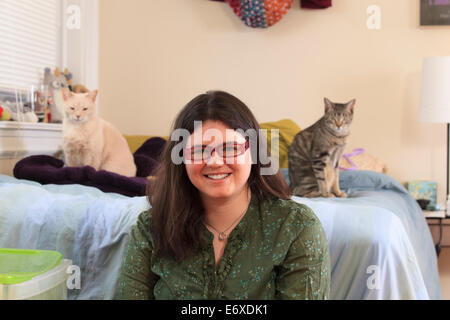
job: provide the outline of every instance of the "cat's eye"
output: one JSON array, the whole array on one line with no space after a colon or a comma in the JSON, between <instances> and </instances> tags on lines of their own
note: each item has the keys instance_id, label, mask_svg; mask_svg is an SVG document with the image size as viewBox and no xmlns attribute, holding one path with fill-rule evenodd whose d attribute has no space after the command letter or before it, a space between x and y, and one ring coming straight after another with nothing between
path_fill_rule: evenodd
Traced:
<instances>
[{"instance_id":1,"label":"cat's eye","mask_svg":"<svg viewBox=\"0 0 450 320\"><path fill-rule=\"evenodd\" d=\"M83 111L85 111L89 108L83 108Z\"/></svg>"},{"instance_id":2,"label":"cat's eye","mask_svg":"<svg viewBox=\"0 0 450 320\"><path fill-rule=\"evenodd\" d=\"M69 108L72 110L75 110L75 108L73 107Z\"/></svg>"}]
</instances>

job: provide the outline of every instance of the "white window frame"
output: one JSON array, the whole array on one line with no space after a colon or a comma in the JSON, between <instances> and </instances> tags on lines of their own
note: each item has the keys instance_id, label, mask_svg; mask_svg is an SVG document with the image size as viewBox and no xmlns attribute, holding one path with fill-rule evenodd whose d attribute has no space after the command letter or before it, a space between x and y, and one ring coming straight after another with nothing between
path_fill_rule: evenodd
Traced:
<instances>
[{"instance_id":1,"label":"white window frame","mask_svg":"<svg viewBox=\"0 0 450 320\"><path fill-rule=\"evenodd\" d=\"M62 9L63 24L62 33L62 65L68 68L74 74L73 84L81 83L91 90L98 88L98 70L99 66L98 55L99 34L98 30L99 20L99 4L98 0L61 0L63 4ZM68 16L67 9L72 5L79 6L81 14L81 25L79 30L70 30L67 27L67 20Z\"/></svg>"}]
</instances>

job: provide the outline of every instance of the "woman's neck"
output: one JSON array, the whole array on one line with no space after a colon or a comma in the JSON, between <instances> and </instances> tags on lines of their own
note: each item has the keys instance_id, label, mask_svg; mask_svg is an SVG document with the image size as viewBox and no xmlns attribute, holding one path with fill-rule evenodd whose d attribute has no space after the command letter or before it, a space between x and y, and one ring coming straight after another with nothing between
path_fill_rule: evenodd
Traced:
<instances>
[{"instance_id":1,"label":"woman's neck","mask_svg":"<svg viewBox=\"0 0 450 320\"><path fill-rule=\"evenodd\" d=\"M230 198L224 199L202 198L202 200L205 210L205 219L207 223L213 227L218 230L223 230L229 227L241 216L242 218L249 205L251 198L251 194L250 189L246 189L237 196Z\"/></svg>"}]
</instances>

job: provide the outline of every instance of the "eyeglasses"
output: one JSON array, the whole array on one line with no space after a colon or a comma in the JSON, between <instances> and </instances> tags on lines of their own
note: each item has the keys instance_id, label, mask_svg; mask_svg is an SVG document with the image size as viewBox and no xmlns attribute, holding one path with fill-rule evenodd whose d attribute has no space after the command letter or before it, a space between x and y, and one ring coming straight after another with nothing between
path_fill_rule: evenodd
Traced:
<instances>
[{"instance_id":1,"label":"eyeglasses","mask_svg":"<svg viewBox=\"0 0 450 320\"><path fill-rule=\"evenodd\" d=\"M202 145L203 146L195 146L190 148L186 148L184 152L186 160L200 160L202 159L206 161L210 159L214 151L222 158L234 158L239 156L243 154L248 150L249 146L249 142L247 139L245 143L230 142L226 142L215 147Z\"/></svg>"}]
</instances>

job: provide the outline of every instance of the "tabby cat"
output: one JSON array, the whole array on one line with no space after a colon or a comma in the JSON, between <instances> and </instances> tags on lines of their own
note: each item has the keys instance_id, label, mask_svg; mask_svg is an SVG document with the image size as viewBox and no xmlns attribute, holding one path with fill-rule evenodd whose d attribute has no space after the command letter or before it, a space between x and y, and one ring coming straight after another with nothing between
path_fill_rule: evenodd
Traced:
<instances>
[{"instance_id":1,"label":"tabby cat","mask_svg":"<svg viewBox=\"0 0 450 320\"><path fill-rule=\"evenodd\" d=\"M96 113L96 103L97 91L81 94L76 94L71 92L67 89L63 89L64 108L63 133L63 150L66 164L73 167L90 166L97 170L105 170L129 177L136 177L136 168L132 154L125 139L117 128L108 122L98 117Z\"/></svg>"},{"instance_id":2,"label":"tabby cat","mask_svg":"<svg viewBox=\"0 0 450 320\"><path fill-rule=\"evenodd\" d=\"M346 139L350 133L349 128L353 118L354 107L356 100L352 100L346 104L334 103L325 97L325 112L324 116L311 126L297 134L294 138L289 150L288 156L290 185L292 194L297 196L306 197L347 197L346 193L342 192L339 187L339 171L338 166L346 144Z\"/></svg>"}]
</instances>

